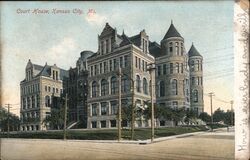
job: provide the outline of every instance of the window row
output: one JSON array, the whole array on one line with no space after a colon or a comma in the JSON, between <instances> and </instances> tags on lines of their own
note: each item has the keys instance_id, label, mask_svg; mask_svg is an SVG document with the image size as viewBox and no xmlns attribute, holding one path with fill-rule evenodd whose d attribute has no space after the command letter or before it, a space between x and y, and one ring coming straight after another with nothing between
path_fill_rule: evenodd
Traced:
<instances>
[{"instance_id":1,"label":"window row","mask_svg":"<svg viewBox=\"0 0 250 160\"><path fill-rule=\"evenodd\" d=\"M145 71L143 72L147 72L147 70L148 62L142 59L137 57L136 55L135 57L135 67L139 69L140 70Z\"/></svg>"},{"instance_id":2,"label":"window row","mask_svg":"<svg viewBox=\"0 0 250 160\"><path fill-rule=\"evenodd\" d=\"M40 116L39 111L36 111L32 112L22 113L20 118L23 120L23 119L30 118L39 118Z\"/></svg>"},{"instance_id":3,"label":"window row","mask_svg":"<svg viewBox=\"0 0 250 160\"><path fill-rule=\"evenodd\" d=\"M32 95L34 96L22 98L22 108L25 109L36 108L40 106L40 96L38 95Z\"/></svg>"},{"instance_id":4,"label":"window row","mask_svg":"<svg viewBox=\"0 0 250 160\"><path fill-rule=\"evenodd\" d=\"M32 84L30 85L21 87L21 93L22 95L35 93L40 91L40 87L39 84Z\"/></svg>"},{"instance_id":5,"label":"window row","mask_svg":"<svg viewBox=\"0 0 250 160\"><path fill-rule=\"evenodd\" d=\"M172 54L170 55L174 55L174 54L179 56L183 56L184 54L184 47L182 42L174 42L176 43L172 42L169 42L168 45L167 51L168 49L167 53Z\"/></svg>"},{"instance_id":6,"label":"window row","mask_svg":"<svg viewBox=\"0 0 250 160\"><path fill-rule=\"evenodd\" d=\"M32 131L39 130L39 125L29 125L27 126L22 126L21 129L23 131Z\"/></svg>"},{"instance_id":7,"label":"window row","mask_svg":"<svg viewBox=\"0 0 250 160\"><path fill-rule=\"evenodd\" d=\"M203 85L203 78L201 77L192 77L191 80L191 84L194 85Z\"/></svg>"},{"instance_id":8,"label":"window row","mask_svg":"<svg viewBox=\"0 0 250 160\"><path fill-rule=\"evenodd\" d=\"M91 121L91 125L90 128L109 128L116 127L117 125L117 121L115 120L103 120L101 121ZM128 125L128 121L122 120L121 125L123 127L127 127Z\"/></svg>"},{"instance_id":9,"label":"window row","mask_svg":"<svg viewBox=\"0 0 250 160\"><path fill-rule=\"evenodd\" d=\"M172 79L170 83L171 95L178 95L178 81L176 79ZM158 95L160 96L158 97L162 97L166 96L166 85L164 81L160 81L158 85L159 91Z\"/></svg>"},{"instance_id":10,"label":"window row","mask_svg":"<svg viewBox=\"0 0 250 160\"><path fill-rule=\"evenodd\" d=\"M200 60L191 60L190 63L190 71L202 71L203 70L202 61Z\"/></svg>"},{"instance_id":11,"label":"window row","mask_svg":"<svg viewBox=\"0 0 250 160\"><path fill-rule=\"evenodd\" d=\"M118 101L116 100L108 102L95 103L91 104L90 116L94 116L109 115L116 115L118 112ZM128 100L126 99L122 99L121 102L121 106L124 107L128 106Z\"/></svg>"},{"instance_id":12,"label":"window row","mask_svg":"<svg viewBox=\"0 0 250 160\"><path fill-rule=\"evenodd\" d=\"M112 78L111 76L110 83L106 79L102 79L100 83L100 88L97 81L93 81L91 85L91 97L104 96L112 94L117 94L119 90L118 85L118 79L116 76L113 76ZM142 81L139 75L137 75L136 78L136 84L135 88L137 92L142 92L142 89L144 94L148 95L150 93L148 92L149 88L148 81L144 77ZM132 90L131 85L132 81L128 78L129 77L125 75L121 77L121 92L124 93L128 93Z\"/></svg>"},{"instance_id":13,"label":"window row","mask_svg":"<svg viewBox=\"0 0 250 160\"><path fill-rule=\"evenodd\" d=\"M59 93L59 89L61 94L62 93L62 89L57 88L48 86L45 86L44 89L45 93L46 92Z\"/></svg>"},{"instance_id":14,"label":"window row","mask_svg":"<svg viewBox=\"0 0 250 160\"><path fill-rule=\"evenodd\" d=\"M101 40L100 39L99 50L101 55L104 54L108 53L113 52L114 47L113 46L112 44L114 43L114 37L109 37L109 38Z\"/></svg>"},{"instance_id":15,"label":"window row","mask_svg":"<svg viewBox=\"0 0 250 160\"><path fill-rule=\"evenodd\" d=\"M114 59L110 59L109 61L105 61L95 65L91 66L90 65L89 71L90 69L90 76L94 76L100 74L107 73L118 69L120 65L120 68L123 68L128 67L129 63L129 56L127 55Z\"/></svg>"},{"instance_id":16,"label":"window row","mask_svg":"<svg viewBox=\"0 0 250 160\"><path fill-rule=\"evenodd\" d=\"M157 65L157 74L158 76L163 75L177 73L184 73L184 66L186 70L187 67L182 63L178 63L178 62L176 63L172 63L160 65Z\"/></svg>"}]
</instances>

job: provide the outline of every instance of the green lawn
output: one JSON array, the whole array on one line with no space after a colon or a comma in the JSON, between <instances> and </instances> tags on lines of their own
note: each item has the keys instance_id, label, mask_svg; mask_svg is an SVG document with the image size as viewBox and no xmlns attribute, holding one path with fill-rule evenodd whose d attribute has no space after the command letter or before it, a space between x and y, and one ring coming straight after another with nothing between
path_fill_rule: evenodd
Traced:
<instances>
[{"instance_id":1,"label":"green lawn","mask_svg":"<svg viewBox=\"0 0 250 160\"><path fill-rule=\"evenodd\" d=\"M98 130L71 130L67 131L67 139L71 139L90 140L116 140L117 138L117 130L115 129L102 129ZM168 136L181 134L195 132L208 130L203 126L191 126L189 127L173 127L159 128L155 128L155 138ZM10 134L10 138L28 138L49 139L62 139L63 137L63 131L52 131L48 132L24 132L14 133ZM143 128L141 129L135 129L134 139L137 140L141 140L150 139L151 135L151 129L149 128ZM129 129L122 129L122 138L125 139L130 139L130 137L131 133ZM0 138L1 138L8 137L6 136L8 135L0 133Z\"/></svg>"}]
</instances>

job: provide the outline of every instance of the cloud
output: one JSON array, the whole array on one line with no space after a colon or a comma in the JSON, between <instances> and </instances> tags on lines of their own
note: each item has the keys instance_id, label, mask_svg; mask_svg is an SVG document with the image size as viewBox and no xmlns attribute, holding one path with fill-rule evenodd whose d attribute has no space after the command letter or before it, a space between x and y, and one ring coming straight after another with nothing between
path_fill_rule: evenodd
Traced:
<instances>
[{"instance_id":1,"label":"cloud","mask_svg":"<svg viewBox=\"0 0 250 160\"><path fill-rule=\"evenodd\" d=\"M75 64L76 59L79 57L79 47L78 45L73 38L69 37L66 37L64 38L56 44L48 49L44 54L45 58L42 59L46 59L47 57L48 63L52 63L54 64L56 62L61 66L59 67L64 67L64 69L68 69L70 67L69 64ZM53 64L49 64L51 65Z\"/></svg>"},{"instance_id":2,"label":"cloud","mask_svg":"<svg viewBox=\"0 0 250 160\"><path fill-rule=\"evenodd\" d=\"M94 25L101 25L105 23L107 19L106 16L101 15L96 13L91 13L93 14L87 14L85 17L85 19L89 24Z\"/></svg>"}]
</instances>

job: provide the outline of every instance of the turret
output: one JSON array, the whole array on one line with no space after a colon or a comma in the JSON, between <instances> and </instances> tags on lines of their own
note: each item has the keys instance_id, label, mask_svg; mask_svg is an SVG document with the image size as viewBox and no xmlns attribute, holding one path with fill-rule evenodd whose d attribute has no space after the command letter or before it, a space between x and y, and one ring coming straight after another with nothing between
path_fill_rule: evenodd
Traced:
<instances>
[{"instance_id":1,"label":"turret","mask_svg":"<svg viewBox=\"0 0 250 160\"><path fill-rule=\"evenodd\" d=\"M190 77L190 82L191 100L191 108L198 112L198 114L199 114L204 111L203 92L203 58L199 52L197 50L193 44L192 45L188 53L189 59Z\"/></svg>"}]
</instances>

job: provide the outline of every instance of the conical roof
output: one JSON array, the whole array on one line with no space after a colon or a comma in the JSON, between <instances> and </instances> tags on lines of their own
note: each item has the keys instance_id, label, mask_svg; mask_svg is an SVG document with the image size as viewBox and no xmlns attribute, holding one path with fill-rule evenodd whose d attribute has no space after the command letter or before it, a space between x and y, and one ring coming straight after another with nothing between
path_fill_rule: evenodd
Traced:
<instances>
[{"instance_id":1,"label":"conical roof","mask_svg":"<svg viewBox=\"0 0 250 160\"><path fill-rule=\"evenodd\" d=\"M179 37L183 38L177 30L173 24L172 22L168 30L163 39L166 39L172 37Z\"/></svg>"},{"instance_id":2,"label":"conical roof","mask_svg":"<svg viewBox=\"0 0 250 160\"><path fill-rule=\"evenodd\" d=\"M196 56L202 56L200 54L194 46L193 43L189 51L188 52L189 57Z\"/></svg>"}]
</instances>

